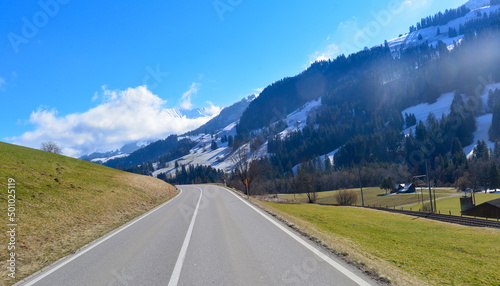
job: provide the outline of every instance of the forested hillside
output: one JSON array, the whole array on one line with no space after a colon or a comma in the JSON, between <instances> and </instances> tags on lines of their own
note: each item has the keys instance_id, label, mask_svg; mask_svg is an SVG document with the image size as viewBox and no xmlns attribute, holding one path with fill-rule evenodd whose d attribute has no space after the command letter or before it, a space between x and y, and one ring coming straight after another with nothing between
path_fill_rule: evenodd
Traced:
<instances>
[{"instance_id":1,"label":"forested hillside","mask_svg":"<svg viewBox=\"0 0 500 286\"><path fill-rule=\"evenodd\" d=\"M442 183L455 183L463 176L471 176L470 164L478 165L468 161L462 147L475 143L479 144L474 153L477 158L483 158L485 142L473 142L473 134L477 129L476 117L483 115L486 110L493 110L493 123L490 131L491 141L497 140L499 132L496 123L500 117L500 102L493 91L490 96L488 106L484 106L481 98L486 84L500 82L500 20L498 11L466 23L463 27L464 39L450 49L441 41L436 47L425 43L399 51L401 57L393 57L387 45L363 51L346 57L342 55L332 61L317 62L296 78L287 78L272 85L256 100L249 107L242 117L238 130L240 138L251 137L249 130L266 127L280 118L271 117L276 115L276 106L292 106L322 96L322 108L308 118L306 127L283 137L272 132L273 127L266 128L259 134L269 134L268 151L271 155L267 162L260 162L275 171L266 173L269 179L278 179L297 174L292 167L306 162L308 173L324 173L326 166L334 166L332 170L346 170L361 165L376 169L383 165L400 164L408 169L407 176L425 174L427 162L429 168ZM416 122L414 114L403 115L401 111L408 107L424 102L435 102L441 95L450 92L455 94L449 114L437 117L431 113L425 122ZM333 161L319 156L337 149ZM306 93L301 93L300 83L311 83ZM412 127L406 137L402 129ZM276 105L281 100L289 104ZM371 184L378 184L376 176ZM262 114L269 114L263 119Z\"/></svg>"},{"instance_id":2,"label":"forested hillside","mask_svg":"<svg viewBox=\"0 0 500 286\"><path fill-rule=\"evenodd\" d=\"M179 140L178 135L172 135L165 139L157 141L132 153L127 157L110 160L104 164L110 167L132 171L138 168L141 169L145 169L137 166L140 165L145 165L148 172L136 171L136 173L147 174L153 170L152 162L166 162L182 156L188 153L191 147L193 147L193 143L189 139Z\"/></svg>"},{"instance_id":3,"label":"forested hillside","mask_svg":"<svg viewBox=\"0 0 500 286\"><path fill-rule=\"evenodd\" d=\"M107 163L129 167L129 171L150 174L175 159L175 166L163 178L172 182L221 181L221 173L212 168L222 166L235 185L242 187L234 173L238 165L231 161L231 156L243 148L249 152L247 158L253 157L252 167L260 170L256 188L263 192L288 192L305 180L317 190L330 190L335 188L359 186L362 172L364 185L379 185L383 177L392 176L394 180L411 181L411 177L429 173L441 184L449 185L473 179L475 184L490 184L497 179L480 179L479 173L488 173L493 178L498 174L497 166L500 152L500 145L491 143L500 140L500 91L486 90L486 86L500 84L500 11L494 7L487 8L488 13L481 13L462 6L423 19L415 30L442 25L448 21L460 21L459 40L447 45L442 41L429 42L425 39L407 46L384 44L349 55L341 55L332 60L316 62L299 75L282 79L266 87L259 96L251 102L242 114L236 129L236 135L229 145L225 143L222 124L216 120L189 134L210 133L212 144L210 151L204 152L189 150L193 143L170 138L130 157L111 161ZM449 100L443 113L422 116L403 112L425 103L438 103L445 94ZM493 123L487 127L490 136L476 141L479 118L483 126L486 119ZM199 157L182 157L191 152ZM176 158L184 158L179 166ZM466 154L463 149L472 145ZM475 150L468 154L475 144Z\"/></svg>"}]
</instances>

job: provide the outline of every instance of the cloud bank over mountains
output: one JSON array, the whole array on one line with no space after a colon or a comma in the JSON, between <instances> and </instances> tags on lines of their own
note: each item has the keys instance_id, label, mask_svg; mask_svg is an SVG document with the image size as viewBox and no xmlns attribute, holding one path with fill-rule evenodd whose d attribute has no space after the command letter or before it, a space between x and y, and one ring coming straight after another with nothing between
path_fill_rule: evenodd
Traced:
<instances>
[{"instance_id":1,"label":"cloud bank over mountains","mask_svg":"<svg viewBox=\"0 0 500 286\"><path fill-rule=\"evenodd\" d=\"M112 91L103 86L103 102L97 106L83 113L74 113L66 115L59 115L57 109L40 108L30 114L29 123L35 126L34 130L25 133L18 137L8 138L12 143L39 149L41 142L52 141L57 143L65 155L77 157L97 151L102 152L117 149L128 143L143 140L163 138L171 134L180 134L194 129L202 125L221 112L221 108L207 101L208 107L199 109L187 116L183 112L192 94L196 93L199 85L193 84L189 91L185 93L182 99L182 108L166 108L166 101L154 94L145 86L141 86L120 91Z\"/></svg>"}]
</instances>

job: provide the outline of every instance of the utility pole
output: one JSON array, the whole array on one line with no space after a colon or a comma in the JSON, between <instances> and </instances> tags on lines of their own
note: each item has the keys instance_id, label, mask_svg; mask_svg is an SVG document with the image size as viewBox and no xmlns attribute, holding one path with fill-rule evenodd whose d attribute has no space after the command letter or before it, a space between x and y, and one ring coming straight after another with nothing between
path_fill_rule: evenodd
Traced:
<instances>
[{"instance_id":1,"label":"utility pole","mask_svg":"<svg viewBox=\"0 0 500 286\"><path fill-rule=\"evenodd\" d=\"M249 180L245 179L246 190L247 194L247 199L249 199L249 190L248 181Z\"/></svg>"},{"instance_id":2,"label":"utility pole","mask_svg":"<svg viewBox=\"0 0 500 286\"><path fill-rule=\"evenodd\" d=\"M430 179L428 171L428 162L427 160L425 161L426 165L426 172L428 184L429 192L430 203L431 209L431 213L434 213L434 209L432 195L431 187L430 183Z\"/></svg>"},{"instance_id":3,"label":"utility pole","mask_svg":"<svg viewBox=\"0 0 500 286\"><path fill-rule=\"evenodd\" d=\"M416 185L415 187L415 191L417 195L417 197L419 204L424 204L423 189L424 188L420 187L420 195L417 191ZM418 181L418 179L426 176L427 175L421 175L417 176L413 176L413 180L417 179ZM417 184L414 181L415 185Z\"/></svg>"},{"instance_id":4,"label":"utility pole","mask_svg":"<svg viewBox=\"0 0 500 286\"><path fill-rule=\"evenodd\" d=\"M361 193L362 203L362 207L364 207L364 201L363 190L362 186L361 171L360 173L361 169L361 165L360 164L358 168L359 180Z\"/></svg>"}]
</instances>

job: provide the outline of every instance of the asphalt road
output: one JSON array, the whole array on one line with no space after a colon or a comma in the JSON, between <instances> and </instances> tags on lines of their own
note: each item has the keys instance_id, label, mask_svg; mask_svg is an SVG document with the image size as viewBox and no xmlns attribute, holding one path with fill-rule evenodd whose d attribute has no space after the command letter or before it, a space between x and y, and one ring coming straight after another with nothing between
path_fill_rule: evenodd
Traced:
<instances>
[{"instance_id":1,"label":"asphalt road","mask_svg":"<svg viewBox=\"0 0 500 286\"><path fill-rule=\"evenodd\" d=\"M359 271L314 245L273 218L254 207L230 191L220 187L204 186L180 186L182 191L176 198L89 245L52 266L19 283L21 285L162 285L375 285L376 283Z\"/></svg>"}]
</instances>

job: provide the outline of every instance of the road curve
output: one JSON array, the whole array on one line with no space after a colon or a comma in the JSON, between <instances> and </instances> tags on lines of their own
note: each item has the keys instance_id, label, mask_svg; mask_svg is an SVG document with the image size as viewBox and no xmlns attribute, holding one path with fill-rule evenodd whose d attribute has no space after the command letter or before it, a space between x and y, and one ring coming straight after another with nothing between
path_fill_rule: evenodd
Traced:
<instances>
[{"instance_id":1,"label":"road curve","mask_svg":"<svg viewBox=\"0 0 500 286\"><path fill-rule=\"evenodd\" d=\"M180 186L182 191L177 197L134 221L100 239L70 256L19 283L19 285L207 285L377 285L361 272L319 248L268 215L259 210L231 191L217 186L200 185L198 186Z\"/></svg>"}]
</instances>

